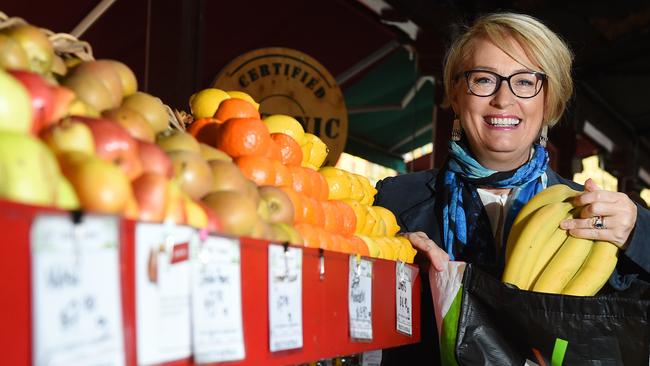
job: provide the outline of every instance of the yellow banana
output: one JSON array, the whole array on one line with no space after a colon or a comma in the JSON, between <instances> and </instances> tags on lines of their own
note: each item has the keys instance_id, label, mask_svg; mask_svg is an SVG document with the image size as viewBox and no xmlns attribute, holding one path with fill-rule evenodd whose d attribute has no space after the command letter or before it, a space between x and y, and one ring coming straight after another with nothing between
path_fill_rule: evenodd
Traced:
<instances>
[{"instance_id":1,"label":"yellow banana","mask_svg":"<svg viewBox=\"0 0 650 366\"><path fill-rule=\"evenodd\" d=\"M569 236L548 264L534 285L532 290L536 292L552 293L557 294L561 293L566 284L571 280L578 271L591 251L593 242L592 240Z\"/></svg>"},{"instance_id":2,"label":"yellow banana","mask_svg":"<svg viewBox=\"0 0 650 366\"><path fill-rule=\"evenodd\" d=\"M514 244L511 256L506 263L502 280L504 282L512 284L521 289L527 289L531 273L535 262L542 248L558 227L560 222L573 207L571 203L563 202L555 202L544 206L534 212Z\"/></svg>"},{"instance_id":3,"label":"yellow banana","mask_svg":"<svg viewBox=\"0 0 650 366\"><path fill-rule=\"evenodd\" d=\"M536 194L523 206L515 218L511 227L506 246L506 262L508 262L515 242L521 233L531 215L540 208L554 202L562 202L568 199L576 196L582 192L574 190L568 186L560 184L550 186Z\"/></svg>"},{"instance_id":4,"label":"yellow banana","mask_svg":"<svg viewBox=\"0 0 650 366\"><path fill-rule=\"evenodd\" d=\"M544 243L535 261L527 284L526 289L530 289L546 266L568 237L568 231L557 227L546 243ZM565 215L562 220L571 218L573 216L570 214Z\"/></svg>"},{"instance_id":5,"label":"yellow banana","mask_svg":"<svg viewBox=\"0 0 650 366\"><path fill-rule=\"evenodd\" d=\"M603 241L595 241L590 253L579 270L562 291L562 294L578 296L593 296L602 288L609 278L617 263L618 259L618 247L609 242Z\"/></svg>"}]
</instances>

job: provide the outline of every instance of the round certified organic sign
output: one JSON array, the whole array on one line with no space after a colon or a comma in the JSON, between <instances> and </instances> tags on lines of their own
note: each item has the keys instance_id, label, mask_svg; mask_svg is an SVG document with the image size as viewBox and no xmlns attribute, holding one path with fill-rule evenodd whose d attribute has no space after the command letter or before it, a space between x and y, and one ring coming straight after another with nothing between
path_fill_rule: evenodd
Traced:
<instances>
[{"instance_id":1,"label":"round certified organic sign","mask_svg":"<svg viewBox=\"0 0 650 366\"><path fill-rule=\"evenodd\" d=\"M286 114L294 117L302 124L305 130L318 136L330 149L324 165L335 165L345 146L348 132L348 117L342 92L329 72L316 60L300 51L284 48L265 48L252 51L238 57L227 65L217 76L213 84L214 87L228 91L239 90L251 95L260 105L259 110L263 117L274 114Z\"/></svg>"}]
</instances>

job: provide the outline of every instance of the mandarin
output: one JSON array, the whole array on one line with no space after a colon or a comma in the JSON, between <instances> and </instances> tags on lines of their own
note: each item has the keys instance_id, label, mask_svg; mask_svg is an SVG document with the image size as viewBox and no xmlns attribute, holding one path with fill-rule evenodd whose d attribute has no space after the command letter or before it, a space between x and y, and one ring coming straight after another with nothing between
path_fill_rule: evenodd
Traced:
<instances>
[{"instance_id":1,"label":"mandarin","mask_svg":"<svg viewBox=\"0 0 650 366\"><path fill-rule=\"evenodd\" d=\"M354 234L356 229L357 223L357 217L353 208L347 203L342 201L334 200L329 200L337 206L338 213L341 217L342 222L341 231L342 235L350 235Z\"/></svg>"},{"instance_id":2,"label":"mandarin","mask_svg":"<svg viewBox=\"0 0 650 366\"><path fill-rule=\"evenodd\" d=\"M354 235L352 235L348 237L347 238L351 246L354 253L358 253L359 255L369 257L370 255L368 247L364 241L359 237Z\"/></svg>"},{"instance_id":3,"label":"mandarin","mask_svg":"<svg viewBox=\"0 0 650 366\"><path fill-rule=\"evenodd\" d=\"M282 158L280 146L271 138L268 149L265 154L264 156L265 156L270 159L273 160L280 162L282 161Z\"/></svg>"},{"instance_id":4,"label":"mandarin","mask_svg":"<svg viewBox=\"0 0 650 366\"><path fill-rule=\"evenodd\" d=\"M295 139L289 135L282 133L271 133L271 137L279 146L281 154L281 160L283 164L287 165L300 166L303 158L303 155L301 147Z\"/></svg>"},{"instance_id":5,"label":"mandarin","mask_svg":"<svg viewBox=\"0 0 650 366\"><path fill-rule=\"evenodd\" d=\"M309 173L306 169L302 167L292 166L288 166L289 169L292 175L292 187L296 192L311 196L312 186L311 179Z\"/></svg>"},{"instance_id":6,"label":"mandarin","mask_svg":"<svg viewBox=\"0 0 650 366\"><path fill-rule=\"evenodd\" d=\"M334 233L343 233L343 227L344 223L343 220L343 216L339 212L339 205L334 201L320 201L320 205L322 206L324 214L324 222L323 226L325 230Z\"/></svg>"},{"instance_id":7,"label":"mandarin","mask_svg":"<svg viewBox=\"0 0 650 366\"><path fill-rule=\"evenodd\" d=\"M268 148L271 141L267 126L259 119L251 118L236 118L225 121L218 130L215 147L225 152L234 158L253 155L264 156Z\"/></svg>"},{"instance_id":8,"label":"mandarin","mask_svg":"<svg viewBox=\"0 0 650 366\"><path fill-rule=\"evenodd\" d=\"M273 185L275 182L275 171L272 162L268 158L261 156L242 156L235 159L235 163L246 177L257 184L258 186L269 185Z\"/></svg>"},{"instance_id":9,"label":"mandarin","mask_svg":"<svg viewBox=\"0 0 650 366\"><path fill-rule=\"evenodd\" d=\"M323 227L324 223L324 212L322 207L319 202L315 199L311 197L301 193L301 197L303 205L303 215L304 222L308 223L314 226Z\"/></svg>"},{"instance_id":10,"label":"mandarin","mask_svg":"<svg viewBox=\"0 0 650 366\"><path fill-rule=\"evenodd\" d=\"M222 101L219 105L213 117L222 121L226 121L233 118L251 118L260 119L260 115L254 105L245 100L237 98L230 98Z\"/></svg>"},{"instance_id":11,"label":"mandarin","mask_svg":"<svg viewBox=\"0 0 650 366\"><path fill-rule=\"evenodd\" d=\"M303 246L308 247L315 248L319 248L320 241L318 232L316 231L314 227L308 224L304 223L299 223L294 226L301 236L303 240Z\"/></svg>"},{"instance_id":12,"label":"mandarin","mask_svg":"<svg viewBox=\"0 0 650 366\"><path fill-rule=\"evenodd\" d=\"M288 195L291 201L294 208L294 222L299 223L304 222L303 215L303 205L301 196L294 190L290 187L284 186L279 187Z\"/></svg>"},{"instance_id":13,"label":"mandarin","mask_svg":"<svg viewBox=\"0 0 650 366\"><path fill-rule=\"evenodd\" d=\"M201 118L196 120L188 126L187 132L189 133L197 139L197 141L202 142L210 146L214 146L216 145L218 130L221 122L213 118Z\"/></svg>"},{"instance_id":14,"label":"mandarin","mask_svg":"<svg viewBox=\"0 0 650 366\"><path fill-rule=\"evenodd\" d=\"M288 167L283 165L280 161L272 161L273 166L275 171L275 181L274 185L278 187L286 186L287 187L291 187L293 181L291 172Z\"/></svg>"}]
</instances>

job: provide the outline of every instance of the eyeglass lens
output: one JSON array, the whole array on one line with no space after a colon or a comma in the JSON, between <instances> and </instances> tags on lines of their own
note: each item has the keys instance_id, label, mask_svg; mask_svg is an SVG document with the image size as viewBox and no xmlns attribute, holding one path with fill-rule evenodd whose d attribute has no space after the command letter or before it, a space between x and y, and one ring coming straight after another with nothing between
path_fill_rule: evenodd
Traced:
<instances>
[{"instance_id":1,"label":"eyeglass lens","mask_svg":"<svg viewBox=\"0 0 650 366\"><path fill-rule=\"evenodd\" d=\"M516 73L508 77L503 77L497 74L487 71L480 71L476 70L467 72L467 83L469 88L472 93L478 96L488 96L492 95L497 91L501 84L502 80L507 80L511 90L517 97L527 98L535 96L540 90L543 84L543 80L538 74L531 72L526 72Z\"/></svg>"}]
</instances>

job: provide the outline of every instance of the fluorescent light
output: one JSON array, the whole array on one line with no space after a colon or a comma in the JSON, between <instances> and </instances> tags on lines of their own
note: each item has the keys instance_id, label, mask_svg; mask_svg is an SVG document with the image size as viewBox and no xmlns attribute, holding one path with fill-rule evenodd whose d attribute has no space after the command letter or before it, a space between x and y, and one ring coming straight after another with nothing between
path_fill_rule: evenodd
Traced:
<instances>
[{"instance_id":1,"label":"fluorescent light","mask_svg":"<svg viewBox=\"0 0 650 366\"><path fill-rule=\"evenodd\" d=\"M597 143L604 148L610 153L613 151L614 146L614 142L608 137L599 130L592 124L586 119L583 129L583 133L588 136Z\"/></svg>"}]
</instances>

